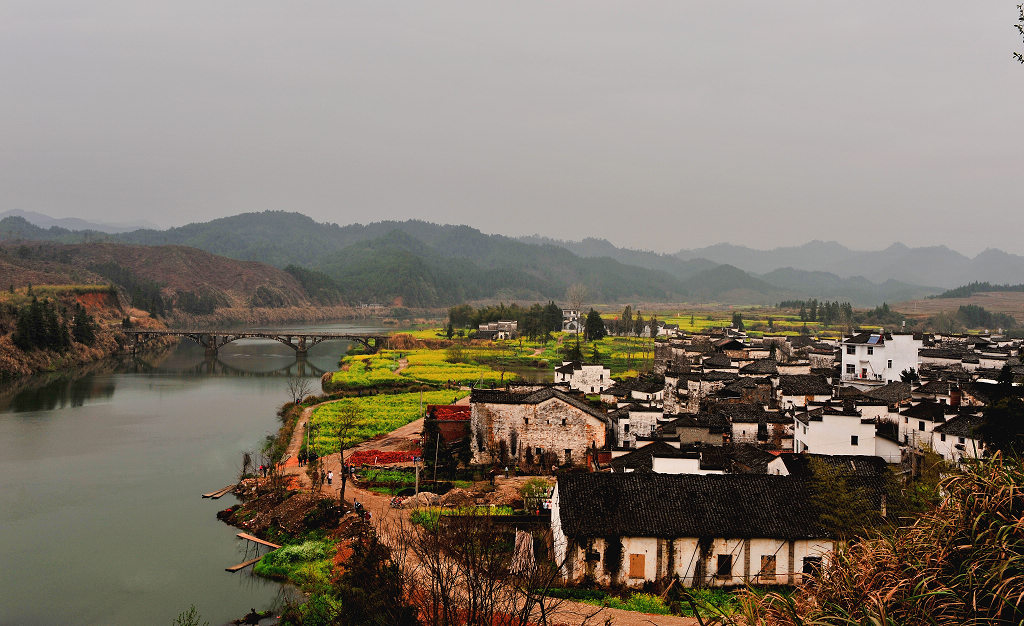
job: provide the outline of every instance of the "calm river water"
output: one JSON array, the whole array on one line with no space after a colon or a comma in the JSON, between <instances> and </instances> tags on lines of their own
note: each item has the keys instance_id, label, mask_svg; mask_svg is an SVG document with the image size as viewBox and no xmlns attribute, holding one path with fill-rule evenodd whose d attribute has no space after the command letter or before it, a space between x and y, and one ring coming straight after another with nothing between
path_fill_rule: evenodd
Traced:
<instances>
[{"instance_id":1,"label":"calm river water","mask_svg":"<svg viewBox=\"0 0 1024 626\"><path fill-rule=\"evenodd\" d=\"M227 344L214 362L204 361L203 349L187 340L161 355L103 364L69 375L31 379L0 389L0 624L169 624L193 603L204 619L218 625L241 616L251 608L268 609L280 603L286 588L251 575L251 568L232 575L223 569L245 559L244 542L235 538L237 530L216 520L215 513L236 501L232 495L213 501L199 495L231 483L237 475L243 450L256 450L264 436L277 430L276 408L288 400L287 377L301 371L290 348L273 342L251 340ZM312 348L301 373L311 378L318 393L320 373L335 368L345 342L328 342ZM326 323L314 329L372 333L381 327Z\"/></svg>"}]
</instances>

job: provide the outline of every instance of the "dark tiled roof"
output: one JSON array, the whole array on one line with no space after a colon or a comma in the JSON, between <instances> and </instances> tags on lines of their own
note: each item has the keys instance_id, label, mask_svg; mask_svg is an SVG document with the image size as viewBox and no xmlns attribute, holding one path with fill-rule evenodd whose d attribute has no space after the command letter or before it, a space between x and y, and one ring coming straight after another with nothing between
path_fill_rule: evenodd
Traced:
<instances>
[{"instance_id":1,"label":"dark tiled roof","mask_svg":"<svg viewBox=\"0 0 1024 626\"><path fill-rule=\"evenodd\" d=\"M961 414L940 425L935 428L935 432L943 433L953 436L974 438L978 438L978 431L985 422L985 417L975 414Z\"/></svg>"},{"instance_id":2,"label":"dark tiled roof","mask_svg":"<svg viewBox=\"0 0 1024 626\"><path fill-rule=\"evenodd\" d=\"M877 456L865 455L826 455L802 453L800 454L788 453L779 456L792 476L812 477L811 459L816 459L829 466L846 471L859 476L884 476L888 471L888 465L885 460Z\"/></svg>"},{"instance_id":3,"label":"dark tiled roof","mask_svg":"<svg viewBox=\"0 0 1024 626\"><path fill-rule=\"evenodd\" d=\"M872 389L863 394L869 397L889 403L890 405L909 400L911 397L911 384L897 381L889 383L883 386Z\"/></svg>"},{"instance_id":4,"label":"dark tiled roof","mask_svg":"<svg viewBox=\"0 0 1024 626\"><path fill-rule=\"evenodd\" d=\"M532 392L523 394L512 393L499 390L478 390L474 389L471 393L471 403L510 404L538 404L552 398L556 398L581 410L607 423L608 415L574 396L553 388L543 388Z\"/></svg>"},{"instance_id":5,"label":"dark tiled roof","mask_svg":"<svg viewBox=\"0 0 1024 626\"><path fill-rule=\"evenodd\" d=\"M914 389L913 388L913 393L933 395L949 395L952 391L955 385L947 381L943 381L933 380L935 381L930 381Z\"/></svg>"},{"instance_id":6,"label":"dark tiled roof","mask_svg":"<svg viewBox=\"0 0 1024 626\"><path fill-rule=\"evenodd\" d=\"M777 362L773 359L759 359L739 369L740 373L751 374L768 374L773 375L778 373L778 367Z\"/></svg>"},{"instance_id":7,"label":"dark tiled roof","mask_svg":"<svg viewBox=\"0 0 1024 626\"><path fill-rule=\"evenodd\" d=\"M893 336L889 333L880 334L876 332L861 332L843 341L844 344L857 344L880 345L884 345L885 340L891 340Z\"/></svg>"},{"instance_id":8,"label":"dark tiled roof","mask_svg":"<svg viewBox=\"0 0 1024 626\"><path fill-rule=\"evenodd\" d=\"M653 457L670 458L686 458L695 459L699 458L699 453L692 451L682 451L661 440L656 440L627 454L611 459L610 466L617 471L622 471L626 469L641 470L651 470L653 466Z\"/></svg>"},{"instance_id":9,"label":"dark tiled roof","mask_svg":"<svg viewBox=\"0 0 1024 626\"><path fill-rule=\"evenodd\" d=\"M825 377L813 375L796 374L794 375L780 375L779 379L779 387L784 395L831 395L832 388Z\"/></svg>"},{"instance_id":10,"label":"dark tiled roof","mask_svg":"<svg viewBox=\"0 0 1024 626\"><path fill-rule=\"evenodd\" d=\"M707 367L727 368L733 366L731 358L724 354L719 353L706 357L702 361L702 366Z\"/></svg>"},{"instance_id":11,"label":"dark tiled roof","mask_svg":"<svg viewBox=\"0 0 1024 626\"><path fill-rule=\"evenodd\" d=\"M737 473L766 474L768 463L775 459L775 455L753 444L747 443L737 443L726 448L726 453L729 458L732 472Z\"/></svg>"},{"instance_id":12,"label":"dark tiled roof","mask_svg":"<svg viewBox=\"0 0 1024 626\"><path fill-rule=\"evenodd\" d=\"M927 401L923 402L905 409L900 412L901 415L918 419L941 423L945 421L947 412L951 412L949 406L942 403Z\"/></svg>"},{"instance_id":13,"label":"dark tiled roof","mask_svg":"<svg viewBox=\"0 0 1024 626\"><path fill-rule=\"evenodd\" d=\"M723 416L730 422L757 423L766 419L766 412L763 405L755 403L717 403L705 407L703 412L712 413L716 413Z\"/></svg>"},{"instance_id":14,"label":"dark tiled roof","mask_svg":"<svg viewBox=\"0 0 1024 626\"><path fill-rule=\"evenodd\" d=\"M684 414L675 418L661 426L663 432L670 433L675 433L677 428L707 428L710 434L723 434L729 427L729 423L727 417L720 413L706 413ZM673 416L665 416L670 418Z\"/></svg>"},{"instance_id":15,"label":"dark tiled roof","mask_svg":"<svg viewBox=\"0 0 1024 626\"><path fill-rule=\"evenodd\" d=\"M578 370L582 369L582 363L579 361L572 361L564 364L554 369L556 373L568 374L571 375L574 370Z\"/></svg>"},{"instance_id":16,"label":"dark tiled roof","mask_svg":"<svg viewBox=\"0 0 1024 626\"><path fill-rule=\"evenodd\" d=\"M817 511L811 502L812 486L808 479L765 475L693 475L578 473L558 477L559 511L563 532L572 537L704 537L796 539L801 538L829 538L833 533L821 525Z\"/></svg>"}]
</instances>

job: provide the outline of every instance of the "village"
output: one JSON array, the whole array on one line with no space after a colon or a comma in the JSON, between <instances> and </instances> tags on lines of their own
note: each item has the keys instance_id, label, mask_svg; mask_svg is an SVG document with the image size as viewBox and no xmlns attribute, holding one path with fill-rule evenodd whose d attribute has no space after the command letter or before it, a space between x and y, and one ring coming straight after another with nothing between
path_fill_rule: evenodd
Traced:
<instances>
[{"instance_id":1,"label":"village","mask_svg":"<svg viewBox=\"0 0 1024 626\"><path fill-rule=\"evenodd\" d=\"M685 333L677 324L654 321L642 330L654 344L648 369L633 376L615 376L608 365L583 359L556 363L549 380L483 379L465 386L451 404L424 404L422 418L320 461L335 479L325 486L314 471L312 487L343 498L348 477L347 506L370 518L384 542L396 535L383 529L397 520L431 518L442 526L480 519L517 539L510 560L549 564L551 589L591 589L602 598L656 595L668 614L668 591L794 587L814 580L836 549L873 526L899 523L918 512L901 497L919 481L985 456L984 410L995 402L1022 393L1021 341L994 333L942 334L865 327L837 337L762 333L755 337L732 325ZM517 320L481 323L473 334L477 342L514 342L520 337ZM562 309L561 343L568 346L586 330L580 310ZM294 434L283 462L284 473L310 486ZM382 482L382 476L402 473L416 484ZM302 434L314 411L306 407L294 431ZM606 616L616 603L596 602Z\"/></svg>"}]
</instances>

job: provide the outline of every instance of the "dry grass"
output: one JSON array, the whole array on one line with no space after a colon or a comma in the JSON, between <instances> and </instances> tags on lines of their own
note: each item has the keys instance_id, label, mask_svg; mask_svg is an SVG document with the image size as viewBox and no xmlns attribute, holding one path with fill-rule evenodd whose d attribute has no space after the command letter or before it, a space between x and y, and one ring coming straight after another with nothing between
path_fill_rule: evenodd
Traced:
<instances>
[{"instance_id":1,"label":"dry grass","mask_svg":"<svg viewBox=\"0 0 1024 626\"><path fill-rule=\"evenodd\" d=\"M939 506L913 523L841 549L816 582L789 596L777 594L758 595L749 593L742 597L740 613L721 620L731 624L934 624L943 625L1020 624L1024 618L1024 523L1020 517L1024 511L1024 477L1019 460L1007 461L997 457L949 478L943 485L947 495Z\"/></svg>"},{"instance_id":2,"label":"dry grass","mask_svg":"<svg viewBox=\"0 0 1024 626\"><path fill-rule=\"evenodd\" d=\"M892 305L892 309L911 317L929 317L941 312L955 313L960 307L972 304L980 306L991 312L1008 314L1019 316L1024 309L1024 292L985 292L973 294L969 297L961 298L944 298L913 300Z\"/></svg>"}]
</instances>

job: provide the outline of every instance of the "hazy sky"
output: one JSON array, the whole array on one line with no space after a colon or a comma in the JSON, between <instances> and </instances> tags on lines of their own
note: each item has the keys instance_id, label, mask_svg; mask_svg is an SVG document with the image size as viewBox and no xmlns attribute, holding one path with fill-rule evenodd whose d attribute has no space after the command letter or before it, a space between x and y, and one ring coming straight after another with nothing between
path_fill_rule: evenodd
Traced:
<instances>
[{"instance_id":1,"label":"hazy sky","mask_svg":"<svg viewBox=\"0 0 1024 626\"><path fill-rule=\"evenodd\" d=\"M0 4L0 210L17 209L104 221L149 220L165 227L253 210L284 209L343 224L393 218L469 224L487 232L605 237L618 244L667 251L725 241L765 248L827 238L862 248L881 248L898 239L910 245L944 244L972 254L988 246L1024 253L1024 69L1010 54L1024 47L1014 28L1017 1L711 1L450 2L213 0L176 2L4 0Z\"/></svg>"}]
</instances>

